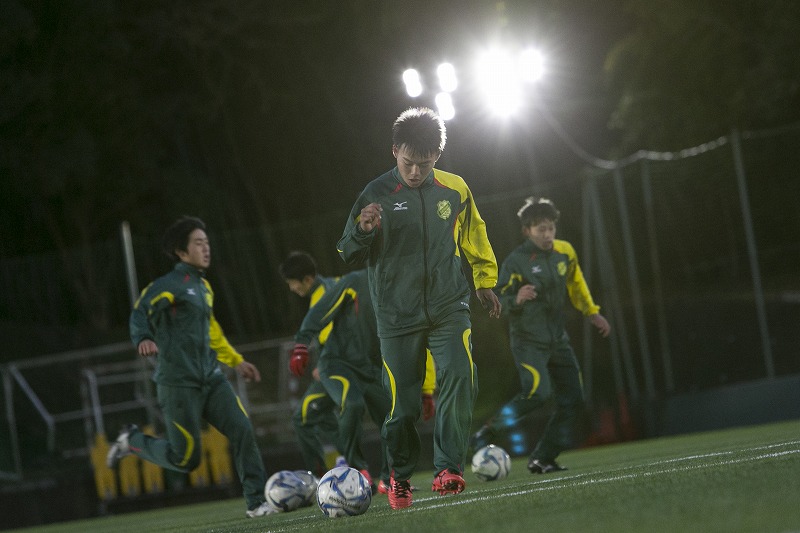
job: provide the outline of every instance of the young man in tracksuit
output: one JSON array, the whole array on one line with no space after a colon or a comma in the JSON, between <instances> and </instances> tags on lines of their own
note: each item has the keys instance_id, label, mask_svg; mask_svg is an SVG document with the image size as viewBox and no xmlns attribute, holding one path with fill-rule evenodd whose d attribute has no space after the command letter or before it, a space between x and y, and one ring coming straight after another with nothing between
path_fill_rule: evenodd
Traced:
<instances>
[{"instance_id":1,"label":"young man in tracksuit","mask_svg":"<svg viewBox=\"0 0 800 533\"><path fill-rule=\"evenodd\" d=\"M515 249L502 263L497 289L503 308L503 314L508 316L510 325L510 344L520 377L521 391L499 410L473 437L472 446L476 449L490 443L492 439L544 404L547 399L554 395L556 407L541 438L529 458L528 468L533 473L546 473L564 470L555 460L561 451L571 446L575 422L583 403L583 393L578 362L565 329L565 309L568 302L589 319L604 338L608 336L611 328L592 298L571 243L555 238L559 212L550 200L529 198L518 214L527 241Z\"/></svg>"},{"instance_id":2,"label":"young man in tracksuit","mask_svg":"<svg viewBox=\"0 0 800 533\"><path fill-rule=\"evenodd\" d=\"M321 384L339 408L339 447L349 466L359 470L373 483L361 446L362 424L364 414L368 413L374 422L380 426L389 409L389 397L382 388L381 377L382 367L374 313L368 290L366 271L360 270L341 277L316 303L307 313L295 338L296 343L291 360L291 368L294 374L302 377L308 364L308 345L329 323L333 327L318 357L317 367ZM389 476L383 452L380 479L388 482Z\"/></svg>"},{"instance_id":3,"label":"young man in tracksuit","mask_svg":"<svg viewBox=\"0 0 800 533\"><path fill-rule=\"evenodd\" d=\"M372 485L372 479L361 446L362 424L365 412L380 428L390 409L390 398L382 383L382 362L375 315L368 286L367 271L359 270L342 276L307 313L295 338L297 344L293 351L291 367L294 374L302 377L308 364L308 344L329 325L334 326L319 356L317 365L321 383L339 408L340 447L348 465L361 471ZM423 390L423 419L428 420L435 412L433 394L435 377L432 362L429 366ZM384 445L378 490L384 494L388 491L390 480Z\"/></svg>"},{"instance_id":4,"label":"young man in tracksuit","mask_svg":"<svg viewBox=\"0 0 800 533\"><path fill-rule=\"evenodd\" d=\"M248 380L260 381L260 374L254 365L246 361L228 342L213 314L214 293L204 274L210 263L210 247L203 222L195 217L182 217L165 232L163 249L178 262L171 272L155 280L143 290L130 315L130 334L140 356L156 356L157 366L153 379L156 383L158 400L164 416L166 438L157 438L143 434L136 426L129 426L123 430L109 452L107 460L109 467L114 468L121 458L132 453L161 467L181 472L191 472L201 462L201 417L217 429L230 440L234 463L242 485L247 506L246 517L258 517L278 511L265 503L264 490L266 475L251 423L232 387L219 367L218 361L235 368L240 375Z\"/></svg>"},{"instance_id":5,"label":"young man in tracksuit","mask_svg":"<svg viewBox=\"0 0 800 533\"><path fill-rule=\"evenodd\" d=\"M327 392L319 378L318 370L315 368L312 373L314 379L306 389L296 410L292 416L292 422L306 469L321 478L328 470L323 447L323 442L333 443L341 453L337 418L335 413L336 403ZM303 298L309 297L309 312L311 312L329 288L336 283L337 278L323 276L318 273L316 263L311 255L302 251L294 251L289 254L279 267L279 271L291 292ZM320 349L324 348L332 328L332 323L318 331L317 339ZM298 376L294 365L294 361L290 358L289 370ZM295 347L293 354L299 348Z\"/></svg>"},{"instance_id":6,"label":"young man in tracksuit","mask_svg":"<svg viewBox=\"0 0 800 533\"><path fill-rule=\"evenodd\" d=\"M338 246L339 254L348 263L366 262L384 365L384 386L391 394L392 407L381 432L387 445L391 476L389 503L395 509L411 506L412 498L409 480L419 460L420 440L415 425L421 411L420 393L425 373L426 350L430 349L436 368L436 382L439 393L434 432L434 464L436 472L431 489L442 494L460 493L464 488L463 471L466 457L473 406L478 388L476 369L472 357L470 310L470 287L462 270L461 252L471 267L477 296L493 317L499 317L501 305L492 290L497 280L497 263L471 192L461 177L433 168L444 147L446 137L444 123L436 113L426 108L410 108L397 118L392 129L392 150L397 166L369 183L353 206Z\"/></svg>"}]
</instances>

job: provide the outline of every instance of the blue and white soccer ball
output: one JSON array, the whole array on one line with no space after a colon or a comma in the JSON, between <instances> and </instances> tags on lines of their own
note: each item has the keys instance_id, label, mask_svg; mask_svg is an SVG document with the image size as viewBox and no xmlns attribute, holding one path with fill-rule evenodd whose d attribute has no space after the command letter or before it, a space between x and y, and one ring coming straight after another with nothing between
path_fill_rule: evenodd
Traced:
<instances>
[{"instance_id":1,"label":"blue and white soccer ball","mask_svg":"<svg viewBox=\"0 0 800 533\"><path fill-rule=\"evenodd\" d=\"M365 477L356 469L342 466L333 468L320 479L317 491L317 502L320 509L326 516L331 517L353 516L363 514L370 506L372 494L370 484Z\"/></svg>"},{"instance_id":2,"label":"blue and white soccer ball","mask_svg":"<svg viewBox=\"0 0 800 533\"><path fill-rule=\"evenodd\" d=\"M490 444L476 451L472 459L471 466L472 471L479 480L486 481L491 481L506 478L510 470L510 458L506 451L502 448L493 444Z\"/></svg>"},{"instance_id":3,"label":"blue and white soccer ball","mask_svg":"<svg viewBox=\"0 0 800 533\"><path fill-rule=\"evenodd\" d=\"M287 470L283 470L273 474L267 481L265 487L265 497L268 503L274 507L284 512L289 512L297 509L302 505L308 490L306 483L292 471Z\"/></svg>"},{"instance_id":4,"label":"blue and white soccer ball","mask_svg":"<svg viewBox=\"0 0 800 533\"><path fill-rule=\"evenodd\" d=\"M307 489L303 497L303 502L300 507L311 506L315 501L316 492L320 480L312 472L304 470L296 470L292 472L306 484Z\"/></svg>"}]
</instances>

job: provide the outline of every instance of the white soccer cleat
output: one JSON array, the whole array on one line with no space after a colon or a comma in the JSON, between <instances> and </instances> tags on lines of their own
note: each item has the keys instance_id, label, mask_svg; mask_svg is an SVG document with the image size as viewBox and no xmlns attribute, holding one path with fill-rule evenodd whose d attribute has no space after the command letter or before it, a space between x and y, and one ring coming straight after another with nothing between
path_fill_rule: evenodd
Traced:
<instances>
[{"instance_id":1,"label":"white soccer cleat","mask_svg":"<svg viewBox=\"0 0 800 533\"><path fill-rule=\"evenodd\" d=\"M131 454L129 439L131 433L138 430L137 425L126 425L121 431L114 444L111 446L107 455L107 466L112 469L117 467L121 459Z\"/></svg>"},{"instance_id":2,"label":"white soccer cleat","mask_svg":"<svg viewBox=\"0 0 800 533\"><path fill-rule=\"evenodd\" d=\"M260 517L280 512L280 509L274 507L265 501L257 507L251 510L246 510L246 516L249 518L253 518Z\"/></svg>"}]
</instances>

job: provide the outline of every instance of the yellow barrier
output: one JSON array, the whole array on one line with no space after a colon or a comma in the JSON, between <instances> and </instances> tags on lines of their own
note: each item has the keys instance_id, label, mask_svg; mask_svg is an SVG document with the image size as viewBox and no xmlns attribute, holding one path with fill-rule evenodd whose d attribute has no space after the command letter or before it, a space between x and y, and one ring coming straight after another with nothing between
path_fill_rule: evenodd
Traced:
<instances>
[{"instance_id":1,"label":"yellow barrier","mask_svg":"<svg viewBox=\"0 0 800 533\"><path fill-rule=\"evenodd\" d=\"M98 496L101 501L107 501L117 498L117 492L116 477L114 471L107 467L106 458L110 447L104 434L96 434L95 437L94 445L90 451L90 457L93 468L97 492Z\"/></svg>"},{"instance_id":2,"label":"yellow barrier","mask_svg":"<svg viewBox=\"0 0 800 533\"><path fill-rule=\"evenodd\" d=\"M163 468L148 461L141 461L142 482L144 491L149 494L159 494L164 492L164 477ZM142 430L145 435L155 436L155 432L152 426L145 426Z\"/></svg>"},{"instance_id":3,"label":"yellow barrier","mask_svg":"<svg viewBox=\"0 0 800 533\"><path fill-rule=\"evenodd\" d=\"M213 481L215 485L224 485L229 484L232 480L232 465L230 456L228 439L212 426L209 426L208 430L203 433L203 444L208 455L208 460Z\"/></svg>"},{"instance_id":4,"label":"yellow barrier","mask_svg":"<svg viewBox=\"0 0 800 533\"><path fill-rule=\"evenodd\" d=\"M122 458L116 472L106 466L106 458L110 446L104 434L97 434L90 455L95 477L95 481L98 497L103 501L113 500L119 496L126 497L138 497L144 492L150 494L159 494L165 492L165 475L161 467L132 455ZM207 487L213 484L219 486L231 483L233 474L232 461L230 456L228 439L211 425L201 433L201 461L197 468L187 475L192 487ZM156 436L153 428L147 425L142 431L147 435Z\"/></svg>"}]
</instances>

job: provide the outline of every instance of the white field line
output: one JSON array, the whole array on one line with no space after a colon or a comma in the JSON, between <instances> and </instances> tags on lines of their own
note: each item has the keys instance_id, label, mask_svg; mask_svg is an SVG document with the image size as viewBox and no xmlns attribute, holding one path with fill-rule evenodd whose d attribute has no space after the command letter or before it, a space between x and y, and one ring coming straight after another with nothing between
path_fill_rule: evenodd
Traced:
<instances>
[{"instance_id":1,"label":"white field line","mask_svg":"<svg viewBox=\"0 0 800 533\"><path fill-rule=\"evenodd\" d=\"M525 496L533 493L560 489L565 487L584 486L615 482L632 479L684 472L719 466L732 465L761 460L767 460L789 455L800 454L800 448L756 454L752 456L679 466L650 471L625 474L620 472L628 470L639 469L671 464L772 450L783 447L800 445L800 439L782 443L728 451L694 455L656 461L627 466L608 471L577 474L534 481L530 487L510 492L501 488L470 489L469 494L452 497L430 496L414 499L415 504L436 500L440 502L422 506L413 506L403 512L422 512L452 506L469 504L501 497ZM268 531L276 533L318 526L324 528L327 522L318 520L319 516L304 516L290 521L284 522L278 527ZM309 521L317 522L310 525Z\"/></svg>"}]
</instances>

